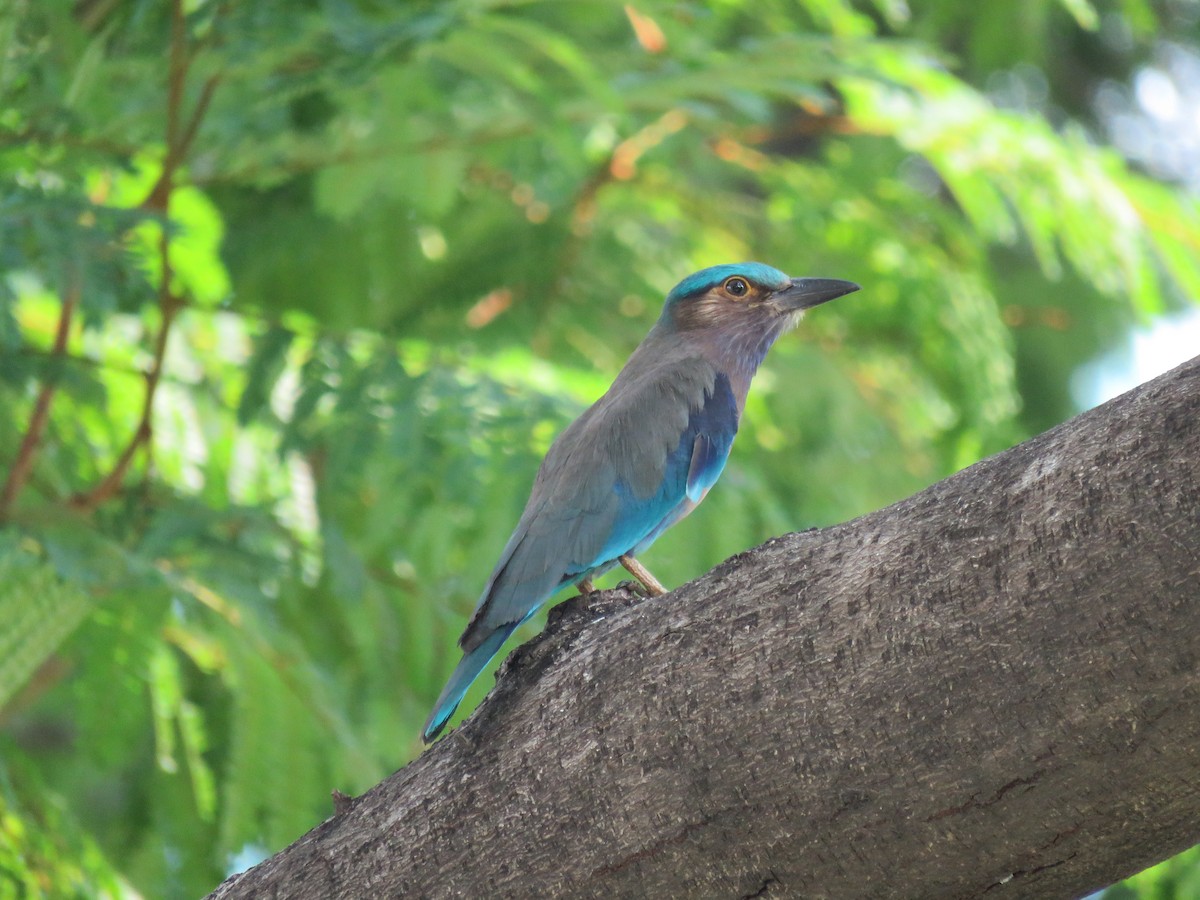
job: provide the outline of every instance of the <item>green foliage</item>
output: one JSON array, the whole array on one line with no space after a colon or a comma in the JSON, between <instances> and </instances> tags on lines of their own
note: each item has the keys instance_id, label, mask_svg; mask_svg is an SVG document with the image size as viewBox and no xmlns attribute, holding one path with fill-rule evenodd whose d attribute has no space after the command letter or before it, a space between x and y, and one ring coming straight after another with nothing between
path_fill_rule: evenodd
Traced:
<instances>
[{"instance_id":1,"label":"green foliage","mask_svg":"<svg viewBox=\"0 0 1200 900\"><path fill-rule=\"evenodd\" d=\"M52 568L30 552L21 550L13 543L0 544L0 620L6 623L5 631L0 634L0 707L6 705L16 692L27 683L42 663L51 656L65 637L73 632L90 610L91 603L85 591L77 584L60 580Z\"/></svg>"},{"instance_id":2,"label":"green foliage","mask_svg":"<svg viewBox=\"0 0 1200 900\"><path fill-rule=\"evenodd\" d=\"M1104 900L1135 900L1139 898L1146 900L1171 900L1200 896L1200 846L1194 848L1141 873L1116 886L1110 888L1103 893Z\"/></svg>"},{"instance_id":3,"label":"green foliage","mask_svg":"<svg viewBox=\"0 0 1200 900\"><path fill-rule=\"evenodd\" d=\"M605 388L676 280L702 265L757 257L797 274L853 278L866 290L818 312L774 350L756 384L733 461L703 508L658 541L647 562L674 585L779 532L840 521L888 503L1071 414L1069 376L1133 325L1200 294L1200 220L1193 197L1136 171L1099 137L1104 127L1087 98L1105 80L1125 80L1186 22L1144 1L1035 0L1002 4L829 0L700 3L356 2L12 3L0 10L0 461L8 483L0 503L0 742L0 873L27 894L197 896L246 859L282 847L330 812L329 791L361 792L419 751L418 728L455 658L455 640L522 506L538 462L556 433ZM1034 73L1042 92L1022 105L995 88ZM1180 893L1197 869L1184 858L1170 871ZM1117 53L1098 36L1115 28L1129 39ZM1120 889L1153 896L1147 876Z\"/></svg>"},{"instance_id":4,"label":"green foliage","mask_svg":"<svg viewBox=\"0 0 1200 900\"><path fill-rule=\"evenodd\" d=\"M42 793L44 787L32 767L19 763L9 766L0 794L0 895L7 897L48 897L76 900L132 896L128 885L101 852L93 839L79 829L66 805ZM3 747L7 756L10 749L6 740Z\"/></svg>"}]
</instances>

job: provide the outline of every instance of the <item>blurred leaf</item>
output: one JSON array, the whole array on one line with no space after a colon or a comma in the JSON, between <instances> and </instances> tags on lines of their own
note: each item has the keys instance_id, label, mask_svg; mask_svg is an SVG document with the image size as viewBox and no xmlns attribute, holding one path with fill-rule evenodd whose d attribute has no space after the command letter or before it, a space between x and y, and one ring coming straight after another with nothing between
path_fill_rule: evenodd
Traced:
<instances>
[{"instance_id":1,"label":"blurred leaf","mask_svg":"<svg viewBox=\"0 0 1200 900\"><path fill-rule=\"evenodd\" d=\"M255 342L254 349L247 368L246 384L237 409L238 424L245 425L259 415L266 407L270 399L270 395L285 367L287 353L295 337L293 331L277 326L271 326Z\"/></svg>"},{"instance_id":2,"label":"blurred leaf","mask_svg":"<svg viewBox=\"0 0 1200 900\"><path fill-rule=\"evenodd\" d=\"M59 580L53 569L28 550L22 548L10 534L0 544L0 621L7 623L0 633L0 710L7 703L80 623L92 608L92 601L81 587Z\"/></svg>"}]
</instances>

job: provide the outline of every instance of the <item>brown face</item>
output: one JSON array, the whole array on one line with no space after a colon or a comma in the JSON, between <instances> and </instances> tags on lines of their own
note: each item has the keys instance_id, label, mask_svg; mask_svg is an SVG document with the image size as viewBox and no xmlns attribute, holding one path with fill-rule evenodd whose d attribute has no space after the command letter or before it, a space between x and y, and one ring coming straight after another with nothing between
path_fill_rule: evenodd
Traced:
<instances>
[{"instance_id":1,"label":"brown face","mask_svg":"<svg viewBox=\"0 0 1200 900\"><path fill-rule=\"evenodd\" d=\"M771 301L772 291L742 275L732 275L701 295L689 298L676 304L674 318L676 325L682 329L735 327L739 330L748 324L767 318L774 318L780 312Z\"/></svg>"}]
</instances>

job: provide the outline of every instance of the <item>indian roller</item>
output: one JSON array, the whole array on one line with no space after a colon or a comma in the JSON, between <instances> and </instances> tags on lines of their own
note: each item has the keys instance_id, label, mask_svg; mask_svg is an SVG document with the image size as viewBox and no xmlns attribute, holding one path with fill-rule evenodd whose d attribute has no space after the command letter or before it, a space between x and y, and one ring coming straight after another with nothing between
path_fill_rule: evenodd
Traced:
<instances>
[{"instance_id":1,"label":"indian roller","mask_svg":"<svg viewBox=\"0 0 1200 900\"><path fill-rule=\"evenodd\" d=\"M659 319L626 363L607 392L557 437L537 473L526 507L484 589L459 643L464 654L448 681L423 729L423 741L430 742L445 726L469 687L511 634L561 588L574 584L588 594L592 579L621 562L653 595L666 592L635 558L702 501L725 467L753 376L775 340L798 321L806 309L860 289L853 281L791 277L763 263L749 262L708 267L684 279L669 292Z\"/></svg>"}]
</instances>

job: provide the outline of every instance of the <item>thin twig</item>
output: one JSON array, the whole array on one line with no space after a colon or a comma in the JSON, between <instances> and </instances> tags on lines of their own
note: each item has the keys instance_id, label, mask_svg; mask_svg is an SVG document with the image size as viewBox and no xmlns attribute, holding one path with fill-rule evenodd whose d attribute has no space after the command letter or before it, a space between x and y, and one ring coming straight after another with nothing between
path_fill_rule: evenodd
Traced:
<instances>
[{"instance_id":1,"label":"thin twig","mask_svg":"<svg viewBox=\"0 0 1200 900\"><path fill-rule=\"evenodd\" d=\"M186 19L182 0L173 0L170 53L167 84L166 149L162 172L141 206L167 214L176 171L184 159L218 83L215 75L206 81L195 109L187 124L180 128L184 89L191 60L187 45ZM152 363L146 375L146 390L138 426L110 472L91 490L75 495L70 504L76 508L90 511L112 497L119 491L137 452L151 441L154 400L162 375L171 326L184 301L170 289L173 272L170 259L170 236L165 222L159 237L160 281L158 293L161 321L156 338Z\"/></svg>"},{"instance_id":2,"label":"thin twig","mask_svg":"<svg viewBox=\"0 0 1200 900\"><path fill-rule=\"evenodd\" d=\"M205 81L189 121L175 144L168 144L168 150L159 176L146 198L141 204L142 208L167 212L167 201L173 185L175 175L179 167L186 158L220 80L220 75L214 74ZM168 132L176 127L168 116ZM173 92L169 91L169 96L173 96Z\"/></svg>"},{"instance_id":3,"label":"thin twig","mask_svg":"<svg viewBox=\"0 0 1200 900\"><path fill-rule=\"evenodd\" d=\"M28 427L0 495L0 521L7 521L13 504L29 477L48 421L52 399L56 389L58 374L58 363L65 354L74 311L80 301L81 285L78 274L72 274L63 298L62 306L52 351L53 358L36 399Z\"/></svg>"},{"instance_id":4,"label":"thin twig","mask_svg":"<svg viewBox=\"0 0 1200 900\"><path fill-rule=\"evenodd\" d=\"M118 492L138 450L151 439L154 398L162 376L170 329L176 315L184 304L168 291L171 275L167 246L169 240L164 229L160 243L163 269L160 304L162 319L156 339L151 367L146 374L146 390L138 426L109 474L91 490L77 495L70 501L73 507L84 510L91 510L112 497Z\"/></svg>"},{"instance_id":5,"label":"thin twig","mask_svg":"<svg viewBox=\"0 0 1200 900\"><path fill-rule=\"evenodd\" d=\"M185 159L197 134L200 125L207 111L220 80L220 74L213 74L206 79L203 85L192 114L178 144L178 163Z\"/></svg>"},{"instance_id":6,"label":"thin twig","mask_svg":"<svg viewBox=\"0 0 1200 900\"><path fill-rule=\"evenodd\" d=\"M166 152L160 175L141 204L143 208L166 212L176 170L183 160L183 149L180 142L180 125L181 109L188 70L191 62L186 43L186 20L182 0L174 0L172 7L171 36L168 66L166 122L165 136Z\"/></svg>"}]
</instances>

